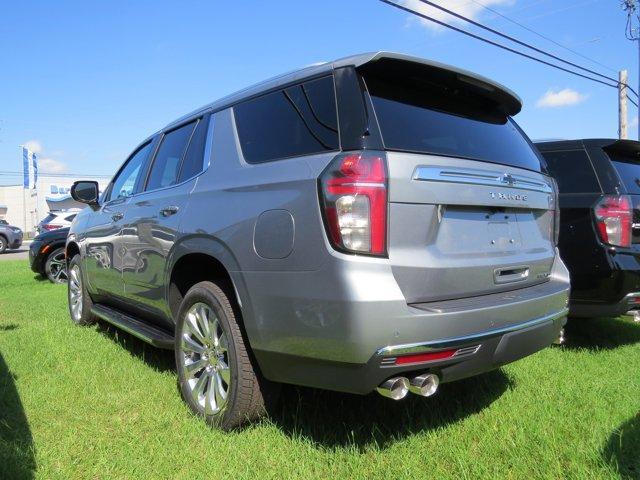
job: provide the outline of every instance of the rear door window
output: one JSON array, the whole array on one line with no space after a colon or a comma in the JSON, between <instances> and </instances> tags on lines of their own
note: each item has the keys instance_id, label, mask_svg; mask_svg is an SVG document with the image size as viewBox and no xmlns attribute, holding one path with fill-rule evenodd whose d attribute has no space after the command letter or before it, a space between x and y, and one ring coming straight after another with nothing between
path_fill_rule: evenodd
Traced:
<instances>
[{"instance_id":1,"label":"rear door window","mask_svg":"<svg viewBox=\"0 0 640 480\"><path fill-rule=\"evenodd\" d=\"M189 141L196 125L196 122L191 122L167 133L164 135L159 148L152 165L147 184L146 190L152 190L172 185L177 183L182 159Z\"/></svg>"},{"instance_id":2,"label":"rear door window","mask_svg":"<svg viewBox=\"0 0 640 480\"><path fill-rule=\"evenodd\" d=\"M204 166L203 162L208 123L212 121L210 116L199 121L191 139L179 174L178 183L193 177L201 172Z\"/></svg>"},{"instance_id":3,"label":"rear door window","mask_svg":"<svg viewBox=\"0 0 640 480\"><path fill-rule=\"evenodd\" d=\"M234 107L234 114L244 159L250 163L260 163L283 158L319 153L339 149L335 95L332 75L328 76L264 95L239 104Z\"/></svg>"},{"instance_id":4,"label":"rear door window","mask_svg":"<svg viewBox=\"0 0 640 480\"><path fill-rule=\"evenodd\" d=\"M546 161L549 173L556 179L560 193L599 193L601 189L592 165L587 153L583 150L572 150L570 151L562 151L544 152L542 153Z\"/></svg>"},{"instance_id":5,"label":"rear door window","mask_svg":"<svg viewBox=\"0 0 640 480\"><path fill-rule=\"evenodd\" d=\"M609 156L611 159L613 165L626 189L628 194L640 194L640 165L637 161L615 154L610 153Z\"/></svg>"}]
</instances>

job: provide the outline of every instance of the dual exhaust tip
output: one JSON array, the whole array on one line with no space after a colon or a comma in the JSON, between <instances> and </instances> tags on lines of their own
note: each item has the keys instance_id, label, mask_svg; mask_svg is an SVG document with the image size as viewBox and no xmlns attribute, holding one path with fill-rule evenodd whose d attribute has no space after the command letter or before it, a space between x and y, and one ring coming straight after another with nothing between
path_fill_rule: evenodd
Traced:
<instances>
[{"instance_id":1,"label":"dual exhaust tip","mask_svg":"<svg viewBox=\"0 0 640 480\"><path fill-rule=\"evenodd\" d=\"M376 389L382 396L396 400L400 400L406 397L409 392L425 397L431 396L435 394L439 385L439 377L434 374L428 373L419 375L410 379L403 377L395 377L387 380Z\"/></svg>"}]
</instances>

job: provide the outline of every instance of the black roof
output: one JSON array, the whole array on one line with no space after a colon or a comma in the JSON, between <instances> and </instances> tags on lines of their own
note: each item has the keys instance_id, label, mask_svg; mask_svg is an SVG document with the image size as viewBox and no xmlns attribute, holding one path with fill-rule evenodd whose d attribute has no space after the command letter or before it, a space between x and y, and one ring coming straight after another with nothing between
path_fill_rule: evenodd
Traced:
<instances>
[{"instance_id":1,"label":"black roof","mask_svg":"<svg viewBox=\"0 0 640 480\"><path fill-rule=\"evenodd\" d=\"M601 148L608 151L615 151L623 153L636 155L640 154L640 142L633 140L624 140L609 138L590 138L586 139L566 140L558 140L534 142L537 148L542 151L572 150L586 148Z\"/></svg>"}]
</instances>

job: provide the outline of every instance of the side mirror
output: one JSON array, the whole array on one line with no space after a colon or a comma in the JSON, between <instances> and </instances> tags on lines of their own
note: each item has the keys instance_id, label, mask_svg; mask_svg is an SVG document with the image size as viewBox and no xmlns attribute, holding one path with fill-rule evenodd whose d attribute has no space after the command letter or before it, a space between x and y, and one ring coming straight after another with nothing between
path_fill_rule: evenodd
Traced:
<instances>
[{"instance_id":1,"label":"side mirror","mask_svg":"<svg viewBox=\"0 0 640 480\"><path fill-rule=\"evenodd\" d=\"M72 185L70 193L73 199L79 202L87 204L90 206L94 207L98 206L99 188L98 183L94 181L77 181Z\"/></svg>"}]
</instances>

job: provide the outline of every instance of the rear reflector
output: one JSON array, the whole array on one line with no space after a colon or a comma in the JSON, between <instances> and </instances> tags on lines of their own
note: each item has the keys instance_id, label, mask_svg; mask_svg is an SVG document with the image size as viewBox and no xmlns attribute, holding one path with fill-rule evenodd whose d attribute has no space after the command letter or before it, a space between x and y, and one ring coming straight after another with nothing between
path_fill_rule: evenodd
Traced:
<instances>
[{"instance_id":1,"label":"rear reflector","mask_svg":"<svg viewBox=\"0 0 640 480\"><path fill-rule=\"evenodd\" d=\"M415 363L419 363L436 360L440 360L450 358L454 356L458 349L451 349L442 351L419 354L402 356L396 358L395 363L397 365L401 365Z\"/></svg>"}]
</instances>

